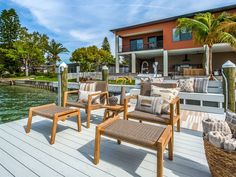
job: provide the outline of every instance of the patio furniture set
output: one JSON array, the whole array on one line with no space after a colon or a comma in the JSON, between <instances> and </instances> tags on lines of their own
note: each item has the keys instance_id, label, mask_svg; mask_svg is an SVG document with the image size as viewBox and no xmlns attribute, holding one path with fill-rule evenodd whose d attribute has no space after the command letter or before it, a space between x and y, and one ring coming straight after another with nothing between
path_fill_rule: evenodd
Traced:
<instances>
[{"instance_id":1,"label":"patio furniture set","mask_svg":"<svg viewBox=\"0 0 236 177\"><path fill-rule=\"evenodd\" d=\"M64 97L64 107L57 106L54 104L45 105L37 107L30 108L26 132L29 133L32 121L32 117L35 115L39 115L53 120L53 124L50 144L54 144L55 140L57 124L58 121L64 121L69 118L75 116L77 117L78 131L81 132L81 124L80 109L84 109L87 114L87 128L90 128L90 118L92 110L101 109L105 108L104 117L102 123L96 126L94 157L94 164L98 164L100 157L100 144L101 136L106 136L113 139L116 139L119 145L122 141L151 149L157 151L157 176L159 177L163 176L163 162L164 150L168 149L169 160L173 160L174 125L177 124L177 131L180 131L180 99L176 96L171 98L167 104L167 112L163 113L162 110L164 103L161 97L150 97L153 87L151 84L142 89L143 94L139 95L142 100L138 109L137 104L134 111L128 112L129 102L131 98L139 99L138 96L129 96L124 99L124 105L109 105L108 100L107 83L103 81L98 81L94 83L86 83L82 86L84 90L78 90L65 92ZM164 90L173 89L177 85L171 84L153 84ZM74 93L79 94L79 99L76 101L70 101L68 95ZM159 102L161 103L158 110L154 107L152 107L153 103L157 106ZM124 112L124 119L119 119L119 114ZM142 106L145 110L147 107L150 112L142 111ZM139 122L135 121L130 121L129 119L139 120ZM150 122L153 124L146 124L141 122ZM149 95L149 98L147 99L145 95ZM87 96L82 96L81 94L85 94Z\"/></svg>"}]
</instances>

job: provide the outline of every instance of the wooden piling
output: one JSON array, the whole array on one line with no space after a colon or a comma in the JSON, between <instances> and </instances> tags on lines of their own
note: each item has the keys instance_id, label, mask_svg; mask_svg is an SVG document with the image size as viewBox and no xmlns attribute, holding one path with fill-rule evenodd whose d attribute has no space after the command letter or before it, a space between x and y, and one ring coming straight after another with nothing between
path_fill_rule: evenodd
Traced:
<instances>
[{"instance_id":1,"label":"wooden piling","mask_svg":"<svg viewBox=\"0 0 236 177\"><path fill-rule=\"evenodd\" d=\"M235 112L235 64L230 61L228 61L221 67L223 68L223 72L227 81L227 83L224 78L223 76L223 90L225 97L225 109L228 101L228 106L227 108L232 111Z\"/></svg>"},{"instance_id":2,"label":"wooden piling","mask_svg":"<svg viewBox=\"0 0 236 177\"><path fill-rule=\"evenodd\" d=\"M65 102L64 101L64 92L68 90L68 68L64 68L64 69L61 74L61 103Z\"/></svg>"}]
</instances>

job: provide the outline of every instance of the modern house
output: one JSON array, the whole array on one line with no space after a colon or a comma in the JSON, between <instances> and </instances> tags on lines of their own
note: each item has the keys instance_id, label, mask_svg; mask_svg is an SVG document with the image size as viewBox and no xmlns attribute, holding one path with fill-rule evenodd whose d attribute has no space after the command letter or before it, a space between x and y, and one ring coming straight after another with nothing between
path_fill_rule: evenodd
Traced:
<instances>
[{"instance_id":1,"label":"modern house","mask_svg":"<svg viewBox=\"0 0 236 177\"><path fill-rule=\"evenodd\" d=\"M173 74L177 75L181 74L183 68L202 68L203 59L208 55L208 51L207 47L194 44L191 32L184 30L182 30L180 34L175 34L177 18L187 17L191 19L195 14L200 13L210 12L216 15L224 11L231 13L236 13L236 4L234 5L201 11L174 17L152 21L136 25L123 27L111 30L115 36L115 46L116 68L116 73L122 72L119 70L120 61L124 59L129 62L130 67L129 72L134 73L153 73L153 62L158 62L158 72L163 74L164 76L168 76L168 74ZM232 62L236 63L236 51L227 44L215 44L213 47L213 69L216 73L220 70L222 65L225 61L230 59Z\"/></svg>"}]
</instances>

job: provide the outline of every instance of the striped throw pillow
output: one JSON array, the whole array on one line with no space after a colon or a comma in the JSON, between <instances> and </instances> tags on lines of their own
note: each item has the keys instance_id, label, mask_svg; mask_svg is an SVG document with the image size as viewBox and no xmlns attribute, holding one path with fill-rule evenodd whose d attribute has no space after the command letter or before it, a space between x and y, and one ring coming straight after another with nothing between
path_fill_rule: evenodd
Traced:
<instances>
[{"instance_id":1,"label":"striped throw pillow","mask_svg":"<svg viewBox=\"0 0 236 177\"><path fill-rule=\"evenodd\" d=\"M150 113L155 114L160 114L161 112L161 111L163 100L161 97L156 97L144 96L138 95L138 98L137 103L135 109L136 110L137 110Z\"/></svg>"},{"instance_id":2,"label":"striped throw pillow","mask_svg":"<svg viewBox=\"0 0 236 177\"><path fill-rule=\"evenodd\" d=\"M151 96L162 97L163 101L162 108L162 113L169 113L170 109L170 102L178 95L179 91L176 89L163 88L152 85L151 88Z\"/></svg>"},{"instance_id":3,"label":"striped throw pillow","mask_svg":"<svg viewBox=\"0 0 236 177\"><path fill-rule=\"evenodd\" d=\"M208 84L209 82L208 78L195 78L194 83L194 92L199 93L207 93Z\"/></svg>"},{"instance_id":4,"label":"striped throw pillow","mask_svg":"<svg viewBox=\"0 0 236 177\"><path fill-rule=\"evenodd\" d=\"M85 91L93 91L94 92L96 88L96 83L95 82L93 83L80 83L80 90Z\"/></svg>"}]
</instances>

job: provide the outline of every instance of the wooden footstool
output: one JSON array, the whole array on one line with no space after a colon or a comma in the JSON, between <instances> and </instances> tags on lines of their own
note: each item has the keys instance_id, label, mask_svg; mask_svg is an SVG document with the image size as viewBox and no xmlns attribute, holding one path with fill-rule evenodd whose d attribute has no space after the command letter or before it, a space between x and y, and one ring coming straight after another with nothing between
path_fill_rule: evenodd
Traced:
<instances>
[{"instance_id":1,"label":"wooden footstool","mask_svg":"<svg viewBox=\"0 0 236 177\"><path fill-rule=\"evenodd\" d=\"M168 143L169 160L173 160L173 149L172 126L168 125L164 127L153 125L140 123L126 120L122 120L117 117L114 118L107 120L96 127L95 147L94 152L94 164L98 164L100 157L100 143L101 135L116 139L119 141L124 141L135 145L142 146L147 148L152 149L157 151L157 177L163 177L163 154Z\"/></svg>"},{"instance_id":2,"label":"wooden footstool","mask_svg":"<svg viewBox=\"0 0 236 177\"><path fill-rule=\"evenodd\" d=\"M29 133L31 128L32 118L35 115L39 115L49 119L52 119L53 121L51 137L50 144L54 144L55 140L57 126L57 122L61 120L61 121L65 121L68 118L75 116L77 116L77 123L79 133L81 130L81 125L80 110L78 109L71 109L63 107L57 106L54 104L46 104L48 105L44 105L36 107L31 107L29 110L28 121L26 129L26 133Z\"/></svg>"}]
</instances>

